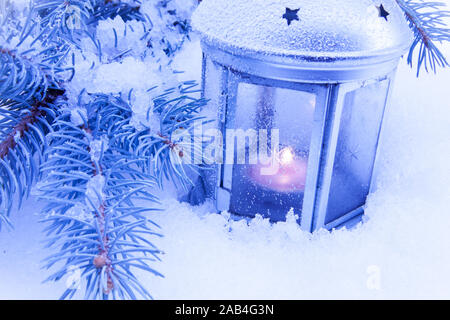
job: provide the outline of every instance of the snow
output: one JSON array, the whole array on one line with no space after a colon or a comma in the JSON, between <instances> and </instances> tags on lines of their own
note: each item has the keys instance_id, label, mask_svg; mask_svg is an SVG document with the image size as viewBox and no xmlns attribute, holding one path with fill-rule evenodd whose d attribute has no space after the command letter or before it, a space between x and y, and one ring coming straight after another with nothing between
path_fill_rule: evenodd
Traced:
<instances>
[{"instance_id":1,"label":"snow","mask_svg":"<svg viewBox=\"0 0 450 320\"><path fill-rule=\"evenodd\" d=\"M145 36L146 31L143 23L132 20L125 23L119 15L113 19L109 19L101 21L99 23L96 30L96 38L100 43L102 48L103 60L106 61L111 61L121 54L129 51L138 56L142 54L147 48L147 43L141 39Z\"/></svg>"},{"instance_id":2,"label":"snow","mask_svg":"<svg viewBox=\"0 0 450 320\"><path fill-rule=\"evenodd\" d=\"M163 10L176 10L176 16L161 13L162 8L160 3L155 3L151 1L143 2L139 11L152 22L145 24L143 22L131 21L124 22L120 16L100 21L96 29L96 43L87 37L82 40L81 46L83 50L75 53L75 75L67 87L67 95L71 105L76 106L81 92L122 94L126 98L131 91L130 97L133 113L132 124L140 130L144 127L155 128L159 122L158 117L149 112L153 107L153 99L168 89L177 88L180 81L199 80L201 72L201 61L191 64L192 60L200 56L200 47L198 42L187 43L177 57L168 57L164 51L170 43L171 48L179 48L185 39L172 25L176 19L188 19L195 6L196 0L171 0ZM80 123L81 119L76 116L71 120L75 123ZM75 113L71 111L72 117Z\"/></svg>"},{"instance_id":3,"label":"snow","mask_svg":"<svg viewBox=\"0 0 450 320\"><path fill-rule=\"evenodd\" d=\"M105 198L105 195L103 191L105 186L105 178L103 175L99 174L94 176L87 182L85 195L86 194L85 204L90 208L98 208L102 205Z\"/></svg>"},{"instance_id":4,"label":"snow","mask_svg":"<svg viewBox=\"0 0 450 320\"><path fill-rule=\"evenodd\" d=\"M312 235L303 233L294 222L271 224L259 218L247 224L243 221L229 221L227 215L210 214L213 210L211 202L197 208L177 202L175 192L162 192L162 206L166 211L156 214L155 219L161 226L164 238L153 240L164 252L162 262L152 265L166 276L162 279L144 274L140 276L157 299L212 299L231 298L235 299L354 298L450 298L450 234L449 189L450 181L450 107L447 101L450 70L440 70L438 75L423 74L420 79L415 79L415 73L402 60L386 122L386 131L383 137L380 172L377 178L379 188L368 200L367 221L354 229L319 233ZM13 213L14 231L0 233L0 298L56 299L65 286L64 281L56 284L40 284L48 273L40 269L39 261L50 253L38 242L44 237L40 230L44 227L37 222L38 205L31 198L20 213Z\"/></svg>"},{"instance_id":5,"label":"snow","mask_svg":"<svg viewBox=\"0 0 450 320\"><path fill-rule=\"evenodd\" d=\"M151 239L164 253L162 261L151 265L166 276L162 279L143 273L139 276L156 299L219 299L376 298L450 298L450 208L450 105L447 101L450 69L442 70L436 75L423 73L419 80L403 60L400 65L382 139L379 169L377 179L378 190L369 196L364 223L351 230L323 231L312 234L301 231L291 214L287 222L272 224L258 216L249 222L231 220L228 213L215 214L211 201L197 208L177 201L177 192L171 188L159 192L164 210L152 217L162 228L163 238ZM80 93L85 86L88 92L128 93L132 89L131 101L135 125L157 126L158 119L153 116L147 119L146 113L153 100L163 89L176 85L179 80L200 79L201 55L198 41L188 42L173 61L165 60L174 69L185 73L162 72L155 67L155 57L146 56L136 40L143 34L138 25L128 28L132 23L117 19L104 21L99 28L104 60L98 61L95 47L77 56L76 74L69 88L72 122L81 126L86 110L77 106ZM43 247L44 225L38 223L41 204L32 197L24 205L22 209L11 216L15 229L0 231L0 299L57 299L66 287L66 279L58 283L40 283L51 273L40 268L42 259L54 252ZM98 175L89 181L85 194L95 203L105 184L103 175ZM146 1L142 10L157 20L159 13ZM90 204L81 203L67 213L80 216ZM94 161L101 147L101 139L90 144ZM135 33L123 44L121 35L125 29ZM134 51L114 60L131 43ZM114 46L114 29L118 34L118 47ZM444 51L450 57L450 45ZM147 91L156 84L161 88ZM158 37L156 28L153 37ZM166 58L156 53L161 60Z\"/></svg>"},{"instance_id":6,"label":"snow","mask_svg":"<svg viewBox=\"0 0 450 320\"><path fill-rule=\"evenodd\" d=\"M392 52L400 52L411 43L411 33L401 10L394 0L384 0L383 5L389 12L389 22L380 17L375 5L379 5L380 1L364 0L330 0L326 1L306 0L299 1L293 0L227 0L206 0L201 3L193 15L193 27L215 45L224 46L228 51L234 50L240 53L248 50L262 58L267 54L285 56L353 57L370 56L377 52L383 51ZM287 8L298 9L298 18L289 25L283 17Z\"/></svg>"},{"instance_id":7,"label":"snow","mask_svg":"<svg viewBox=\"0 0 450 320\"><path fill-rule=\"evenodd\" d=\"M197 6L198 0L171 0L168 4L168 10L176 10L178 16L183 19L190 19L191 16L193 11Z\"/></svg>"},{"instance_id":8,"label":"snow","mask_svg":"<svg viewBox=\"0 0 450 320\"><path fill-rule=\"evenodd\" d=\"M93 140L90 141L90 153L91 159L94 163L99 161L100 158L102 154L103 153L107 151L109 147L109 141L107 137L102 135L101 139L97 139Z\"/></svg>"},{"instance_id":9,"label":"snow","mask_svg":"<svg viewBox=\"0 0 450 320\"><path fill-rule=\"evenodd\" d=\"M75 107L70 110L70 119L73 125L74 124L76 126L82 126L88 118L87 115L87 110L84 108Z\"/></svg>"},{"instance_id":10,"label":"snow","mask_svg":"<svg viewBox=\"0 0 450 320\"><path fill-rule=\"evenodd\" d=\"M0 9L5 10L7 9L5 8L12 9L17 12L22 12L27 9L30 5L30 1L28 0L2 0L0 4ZM3 13L1 10L0 13Z\"/></svg>"},{"instance_id":11,"label":"snow","mask_svg":"<svg viewBox=\"0 0 450 320\"><path fill-rule=\"evenodd\" d=\"M90 204L77 203L74 205L69 209L67 211L64 215L83 221L90 223L94 220L91 209L89 209L93 206ZM97 199L97 198L96 194L95 196L96 197L92 199Z\"/></svg>"},{"instance_id":12,"label":"snow","mask_svg":"<svg viewBox=\"0 0 450 320\"><path fill-rule=\"evenodd\" d=\"M176 55L173 60L171 64L172 69L178 72L177 77L179 81L184 81L195 80L200 84L202 69L202 53L199 41L194 36L192 41L186 42L183 47Z\"/></svg>"}]
</instances>

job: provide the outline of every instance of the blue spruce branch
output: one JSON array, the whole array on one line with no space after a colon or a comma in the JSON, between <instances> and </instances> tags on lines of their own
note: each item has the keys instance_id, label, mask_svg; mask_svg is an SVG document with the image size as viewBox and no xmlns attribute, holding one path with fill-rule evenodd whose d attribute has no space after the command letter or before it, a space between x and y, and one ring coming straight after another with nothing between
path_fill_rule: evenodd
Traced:
<instances>
[{"instance_id":1,"label":"blue spruce branch","mask_svg":"<svg viewBox=\"0 0 450 320\"><path fill-rule=\"evenodd\" d=\"M204 101L189 97L193 83L188 82L181 88L179 98L169 98L176 90L168 90L154 101L154 110L160 117L160 128L137 129L131 125L132 107L120 97L101 94L91 95L92 102L85 106L87 113L79 112L83 124L75 125L70 121L75 111L65 112L54 121L54 130L47 136L51 140L46 160L42 168L45 178L39 183L40 198L48 203L45 209L49 245L59 247L59 251L46 260L47 268L61 262L63 266L47 280L59 280L76 268L80 270L85 283L85 299L120 299L152 298L134 274L135 269L142 269L158 276L163 276L149 266L148 262L157 260L159 251L147 238L159 235L152 227L156 225L146 216L149 212L158 210L157 199L153 194L162 175L172 179L188 180L182 164L183 153L176 140L170 140L180 130L187 130L199 117L198 112ZM77 288L69 288L61 298L72 298ZM104 181L94 187L93 181ZM145 200L145 207L136 204ZM156 204L149 207L149 202Z\"/></svg>"},{"instance_id":2,"label":"blue spruce branch","mask_svg":"<svg viewBox=\"0 0 450 320\"><path fill-rule=\"evenodd\" d=\"M51 120L54 115L54 102L63 92L49 76L43 64L35 64L33 60L27 57L16 49L12 50L0 47L0 60L2 64L0 72L0 183L2 187L0 198L0 226L4 223L11 225L8 218L15 198L17 196L19 208L23 199L28 196L31 188L38 176L41 157L34 157L35 153L41 154L44 150L46 141L45 134L51 130Z\"/></svg>"},{"instance_id":3,"label":"blue spruce branch","mask_svg":"<svg viewBox=\"0 0 450 320\"><path fill-rule=\"evenodd\" d=\"M403 11L414 33L415 37L408 55L408 64L412 66L416 49L418 49L417 76L418 76L422 67L428 72L430 70L436 72L437 67L448 67L449 65L445 57L435 44L435 42L445 42L450 41L450 29L446 27L445 19L450 16L450 11L441 10L446 4L439 2L426 2L415 0L395 0Z\"/></svg>"},{"instance_id":4,"label":"blue spruce branch","mask_svg":"<svg viewBox=\"0 0 450 320\"><path fill-rule=\"evenodd\" d=\"M14 201L14 197L17 196L19 201L18 206L20 208L23 198L28 197L31 188L39 175L39 168L46 143L46 133L51 131L51 121L55 114L53 102L64 92L57 88L48 89L45 98L41 100L35 100L32 105L24 101L4 100L0 100L0 183L2 187L1 191L0 200L1 207L0 212L0 227L3 222L11 225L8 219ZM37 153L38 157L33 156Z\"/></svg>"},{"instance_id":5,"label":"blue spruce branch","mask_svg":"<svg viewBox=\"0 0 450 320\"><path fill-rule=\"evenodd\" d=\"M159 115L160 121L158 130L155 133L155 128L149 128L139 131L133 130L127 134L135 144L133 147L138 155L148 158L146 170L155 174L157 178L160 187L162 187L165 179L174 182L186 190L193 184L188 174L197 172L198 164L193 163L193 160L197 158L202 159L202 149L192 141L194 127L198 123L205 120L199 113L201 109L207 102L203 99L199 99L193 98L190 94L197 92L190 90L197 85L193 82L186 82L180 87L179 96L172 98L169 97L173 94L173 89L160 96L155 98L153 112ZM184 161L189 155L190 161Z\"/></svg>"},{"instance_id":6,"label":"blue spruce branch","mask_svg":"<svg viewBox=\"0 0 450 320\"><path fill-rule=\"evenodd\" d=\"M33 157L37 151L40 155L45 149L45 135L51 128L51 122L57 108L54 104L56 97L62 95L61 84L70 79L74 69L66 64L74 46L76 48L82 35L90 32L87 22L95 12L95 8L100 11L99 0L95 3L90 1L63 0L39 0L34 2L24 23L9 18L14 12L9 8L8 16L3 20L0 47L0 149L1 178L2 192L0 196L0 227L2 222L10 224L8 217L11 210L14 197L18 197L19 205L29 192L38 175L41 157ZM23 43L32 38L28 48L22 48ZM9 42L15 37L19 37L18 42L13 45ZM36 50L38 42L44 49ZM125 10L125 5L120 5L121 12Z\"/></svg>"},{"instance_id":7,"label":"blue spruce branch","mask_svg":"<svg viewBox=\"0 0 450 320\"><path fill-rule=\"evenodd\" d=\"M21 46L27 38L32 37L32 32L27 30L28 26L32 25L33 16L30 14L23 25L19 22L13 25L0 27L5 33L1 35L0 52L0 170L0 183L2 187L0 198L0 227L4 223L10 224L8 217L11 211L14 199L18 199L18 207L20 207L22 200L29 195L31 188L39 175L39 166L46 143L46 133L51 131L51 122L55 115L55 100L64 93L59 84L59 76L65 69L60 67L61 59L46 50L39 52L32 47L23 49ZM19 42L12 46L11 41L15 37L19 37Z\"/></svg>"},{"instance_id":8,"label":"blue spruce branch","mask_svg":"<svg viewBox=\"0 0 450 320\"><path fill-rule=\"evenodd\" d=\"M46 259L46 267L59 267L47 280L59 280L76 269L80 270L86 299L130 299L151 297L136 275L134 270L141 269L161 277L148 263L159 259L160 252L149 239L160 235L156 224L148 218L148 213L159 209L154 192L165 178L179 182L183 185L190 183L188 168L195 170L195 165L184 164L183 159L189 150L179 138L180 131L192 129L196 121L201 119L198 112L205 102L191 97L195 91L193 82L184 83L178 88L167 90L153 101L152 111L160 120L158 127L137 129L130 123L133 115L131 106L119 96L108 94L91 94L88 104L79 101L77 106L87 111L78 113L83 123L74 124L72 106L65 101L64 88L71 79L66 72L74 72L69 59L74 50L82 50L80 44L83 37L89 37L98 43L101 55L100 43L95 39L95 26L100 19L113 18L119 14L124 20L141 20L148 32L154 29L153 22L141 15L139 3L112 1L38 0L23 25L8 21L7 33L0 36L0 58L4 60L0 72L0 127L0 165L3 176L2 184L0 221L7 221L13 197L18 195L20 200L27 195L36 180L41 179L37 187L41 199L48 203L44 209L48 245L59 250ZM189 21L179 19L176 12L167 5L170 1L165 0L155 4L166 18L161 20L170 31L181 34L173 43L153 32L142 39L149 44L150 52L155 41L159 42L155 49L161 49L161 43L167 56L171 56L188 36ZM62 298L73 298L77 288L70 287L63 293ZM10 40L19 35L19 42L13 47Z\"/></svg>"},{"instance_id":9,"label":"blue spruce branch","mask_svg":"<svg viewBox=\"0 0 450 320\"><path fill-rule=\"evenodd\" d=\"M47 160L42 169L47 177L40 183L41 199L49 202L44 211L48 217L45 221L51 224L47 227L49 246L59 246L60 251L46 259L47 268L61 261L64 265L47 280L59 280L75 267L80 269L85 283L85 299L120 299L152 298L134 274L134 270L141 269L162 276L149 266L148 262L158 260L159 250L146 238L159 235L154 229L155 224L147 217L148 212L155 211L152 207L148 208L148 202L158 202L151 192L156 180L138 168L145 161L123 149L115 138L115 124L118 119L125 120L123 110L128 110L120 100L104 95L97 95L87 107L88 117L81 126L76 126L70 122L70 114L62 114L55 122L55 131L49 135L51 142ZM77 288L69 288L61 298L71 298L75 293ZM146 207L137 206L135 201L146 201ZM99 149L93 151L93 146Z\"/></svg>"}]
</instances>

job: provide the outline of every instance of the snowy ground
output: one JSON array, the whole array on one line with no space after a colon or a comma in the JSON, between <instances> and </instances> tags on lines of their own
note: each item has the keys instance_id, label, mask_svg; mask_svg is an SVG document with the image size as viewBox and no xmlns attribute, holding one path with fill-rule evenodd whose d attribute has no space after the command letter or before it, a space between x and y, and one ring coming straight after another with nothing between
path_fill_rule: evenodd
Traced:
<instances>
[{"instance_id":1,"label":"snowy ground","mask_svg":"<svg viewBox=\"0 0 450 320\"><path fill-rule=\"evenodd\" d=\"M381 157L382 169L378 178L380 189L370 196L366 213L369 221L350 231L322 232L311 236L299 230L294 222L271 225L266 221L254 220L248 225L243 222L229 222L226 216L208 213L213 211L210 203L198 208L178 203L173 195L166 195L163 203L167 210L156 218L162 227L165 237L156 241L164 253L163 261L153 266L165 275L165 280L147 275L144 280L154 297L159 299L282 298L450 298L450 106L449 97L450 70L440 70L437 76L424 74L418 81L414 73L403 62L400 67L392 102L387 117ZM42 249L42 225L38 224L38 205L31 198L20 212L13 214L14 232L0 232L0 299L20 298L27 299L57 299L65 287L65 282L40 284L48 273L40 269L40 262L49 252ZM450 57L450 47L446 51Z\"/></svg>"}]
</instances>

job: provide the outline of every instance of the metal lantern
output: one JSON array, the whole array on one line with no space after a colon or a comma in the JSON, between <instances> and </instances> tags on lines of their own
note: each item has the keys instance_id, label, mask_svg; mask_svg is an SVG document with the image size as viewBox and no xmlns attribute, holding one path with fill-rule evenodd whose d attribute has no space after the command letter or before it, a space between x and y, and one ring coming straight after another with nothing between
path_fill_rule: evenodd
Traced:
<instances>
[{"instance_id":1,"label":"metal lantern","mask_svg":"<svg viewBox=\"0 0 450 320\"><path fill-rule=\"evenodd\" d=\"M223 159L228 155L239 158L239 150L230 151L228 143L239 139L227 131L244 133L246 162L220 163L211 165L216 169L204 171L205 184L219 211L226 210L238 216L251 217L258 213L272 221L284 220L290 208L299 216L299 223L304 230L313 231L320 228L333 229L359 220L362 215L367 196L373 188L372 177L376 167L376 157L382 122L398 61L411 44L412 35L403 13L394 0L204 0L193 15L193 27L200 33L203 52L203 95L209 100L208 109L217 112L216 125L224 139ZM262 164L260 156L257 162L248 161L250 151L267 144L269 150L275 140L275 147Z\"/></svg>"}]
</instances>

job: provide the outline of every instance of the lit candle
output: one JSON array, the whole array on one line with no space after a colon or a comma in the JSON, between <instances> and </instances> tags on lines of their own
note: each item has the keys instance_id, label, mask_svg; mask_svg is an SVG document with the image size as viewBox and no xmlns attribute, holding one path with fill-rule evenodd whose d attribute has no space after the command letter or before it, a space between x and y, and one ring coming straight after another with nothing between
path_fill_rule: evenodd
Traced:
<instances>
[{"instance_id":1,"label":"lit candle","mask_svg":"<svg viewBox=\"0 0 450 320\"><path fill-rule=\"evenodd\" d=\"M272 163L265 165L260 164L251 166L249 171L250 178L255 184L274 191L281 192L300 192L304 191L306 181L307 165L307 159L301 157L297 157L291 147L286 147L281 150L278 155L274 158ZM275 170L270 175L270 167L274 165L272 164L275 163Z\"/></svg>"}]
</instances>

